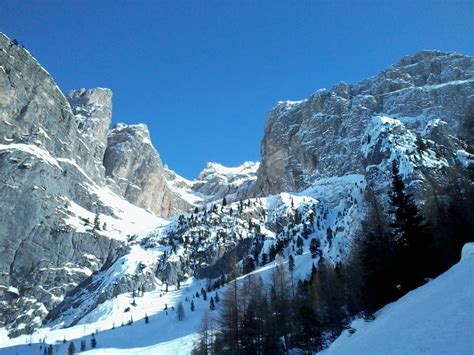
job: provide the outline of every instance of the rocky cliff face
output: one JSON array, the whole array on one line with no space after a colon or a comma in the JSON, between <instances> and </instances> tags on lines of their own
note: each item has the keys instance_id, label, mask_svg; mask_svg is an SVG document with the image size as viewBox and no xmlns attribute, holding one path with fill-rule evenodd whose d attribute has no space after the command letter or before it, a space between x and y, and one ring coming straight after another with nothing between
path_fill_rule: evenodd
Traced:
<instances>
[{"instance_id":1,"label":"rocky cliff face","mask_svg":"<svg viewBox=\"0 0 474 355\"><path fill-rule=\"evenodd\" d=\"M99 177L103 177L104 173L104 168L102 164L102 160L106 149L107 135L112 118L112 90L103 88L95 89L83 89L70 91L66 97L72 109L75 119L75 124L80 134L81 139L86 142L90 152L89 158L95 163L94 170L92 172L88 170L88 174L92 174Z\"/></svg>"},{"instance_id":2,"label":"rocky cliff face","mask_svg":"<svg viewBox=\"0 0 474 355\"><path fill-rule=\"evenodd\" d=\"M148 129L145 124L133 125L118 124L109 131L107 138L107 147L103 160L107 176L113 179L120 188L122 194L129 202L152 211L159 216L168 217L190 208L191 204L183 199L170 188L165 177L165 170L158 153L152 145Z\"/></svg>"},{"instance_id":3,"label":"rocky cliff face","mask_svg":"<svg viewBox=\"0 0 474 355\"><path fill-rule=\"evenodd\" d=\"M101 155L105 149L105 134L110 121L111 91L102 89L71 92L67 100L49 75L27 51L0 34L0 253L0 321L9 327L11 336L27 332L40 325L49 310L59 303L67 292L73 289L91 274L101 268L107 259L113 259L120 254L128 233L136 231L134 219L142 218L144 225L158 223L155 217L127 203L105 187Z\"/></svg>"},{"instance_id":4,"label":"rocky cliff face","mask_svg":"<svg viewBox=\"0 0 474 355\"><path fill-rule=\"evenodd\" d=\"M353 173L366 174L367 169L378 165L387 159L399 157L410 164L409 170L420 170L424 166L430 169L430 162L426 159L418 163L414 157L417 153L414 144L425 147L427 154L435 154L438 159L445 162L444 167L456 169L462 165L456 158L458 154L465 155L472 152L472 123L474 108L474 58L459 54L430 51L425 51L412 56L405 57L396 64L372 78L353 85L342 83L336 85L330 90L319 90L307 99L299 102L280 102L269 114L261 147L262 160L254 193L262 195L284 191L299 191L311 185L316 179ZM399 140L387 138L391 131L394 136L410 137L409 149ZM393 120L379 120L382 116ZM384 130L384 135L373 135ZM386 142L377 141L379 137ZM381 173L386 168L380 167Z\"/></svg>"}]
</instances>

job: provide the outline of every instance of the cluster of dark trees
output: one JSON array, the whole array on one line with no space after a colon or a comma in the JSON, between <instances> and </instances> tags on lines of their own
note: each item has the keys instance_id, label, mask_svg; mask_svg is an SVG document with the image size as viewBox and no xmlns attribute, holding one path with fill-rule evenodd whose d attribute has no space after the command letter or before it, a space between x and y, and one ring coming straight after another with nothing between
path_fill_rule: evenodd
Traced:
<instances>
[{"instance_id":1,"label":"cluster of dark trees","mask_svg":"<svg viewBox=\"0 0 474 355\"><path fill-rule=\"evenodd\" d=\"M210 312L205 314L200 330L201 336L193 354L283 354L292 349L299 349L311 353L322 350L345 329L352 331L350 324L355 317L362 317L368 321L373 320L374 312L448 269L459 260L461 248L466 242L473 241L472 232L474 224L472 205L474 193L470 183L457 179L442 193L443 199L433 196L421 209L415 204L413 196L409 194L399 172L397 162L392 163L392 186L389 197L390 214L384 213L372 192L368 188L369 213L362 229L354 241L350 255L344 263L332 265L319 254L317 242L312 242L311 251L314 261L307 280L295 280L293 276L294 262L293 256L274 269L271 283L264 284L256 275L249 275L243 280L230 283L227 291L222 298L219 316L213 317Z\"/></svg>"},{"instance_id":2,"label":"cluster of dark trees","mask_svg":"<svg viewBox=\"0 0 474 355\"><path fill-rule=\"evenodd\" d=\"M43 354L46 355L54 355L55 352L52 344L47 345L49 346L44 345L44 351ZM67 354L69 355L73 355L77 353L77 350L75 344L71 341L67 349ZM97 345L97 341L94 334L92 334L91 336L90 343L90 347L94 349ZM82 339L80 342L80 352L86 351L87 349L87 345L86 340ZM66 343L66 339L64 339L62 343ZM40 349L43 348L43 346L42 345Z\"/></svg>"}]
</instances>

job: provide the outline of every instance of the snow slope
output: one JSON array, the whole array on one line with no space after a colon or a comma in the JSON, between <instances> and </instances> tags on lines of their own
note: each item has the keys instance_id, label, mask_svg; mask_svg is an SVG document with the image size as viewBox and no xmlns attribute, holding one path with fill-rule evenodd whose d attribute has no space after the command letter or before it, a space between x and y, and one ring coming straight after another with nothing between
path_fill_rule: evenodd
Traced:
<instances>
[{"instance_id":1,"label":"snow slope","mask_svg":"<svg viewBox=\"0 0 474 355\"><path fill-rule=\"evenodd\" d=\"M425 285L411 292L397 301L382 308L373 322L366 322L361 319L354 321L352 327L357 331L351 335L347 330L322 354L474 354L474 242L464 245L462 260L442 275Z\"/></svg>"},{"instance_id":2,"label":"snow slope","mask_svg":"<svg viewBox=\"0 0 474 355\"><path fill-rule=\"evenodd\" d=\"M107 301L86 317L83 322L73 327L61 329L41 328L31 336L25 335L10 340L2 329L0 333L0 355L19 354L42 354L40 348L45 346L41 340L45 338L46 345L53 344L54 354L66 354L69 343L73 341L78 352L81 339L85 340L87 344L86 354L172 354L190 353L197 338L197 329L205 310L209 309L209 299L205 301L201 298L194 298L195 312L190 312L190 303L195 293L205 286L204 280L190 280L182 285L181 290L173 290L167 293L158 290L146 293L142 296L136 297L136 307L131 305L133 299L130 294L123 294L111 301ZM182 322L177 320L175 309L177 304L181 299L185 312L185 318ZM91 334L96 332L97 348L91 349L90 342ZM144 323L145 313L149 316L149 324ZM132 325L126 325L132 316L134 321ZM123 311L128 307L132 309L127 312ZM168 305L168 310L163 309ZM62 343L65 338L67 343Z\"/></svg>"},{"instance_id":3,"label":"snow slope","mask_svg":"<svg viewBox=\"0 0 474 355\"><path fill-rule=\"evenodd\" d=\"M170 349L179 349L179 353L189 352L195 339L197 327L202 317L202 311L209 308L208 301L195 300L196 312L189 312L189 298L208 282L191 278L181 284L181 291L171 284L168 293L163 292L164 284L153 272L164 257L165 250L169 261L192 260L192 247L185 248L178 240L188 236L190 243L201 234L209 236L198 243L199 250L222 244L232 247L241 239L250 239L263 242L258 258L258 264L262 265L263 253L269 254L269 248L280 239L289 241L283 252L284 256L269 262L253 272L266 282L271 280L272 271L278 263L286 264L290 253L295 255L295 278L308 278L313 262L317 264L319 258L312 258L308 248L312 237L320 240L322 254L330 261L335 262L342 259L353 236L353 230L349 227L359 223L364 213L362 198L365 182L362 175L349 175L339 178L327 179L313 185L309 190L299 194L284 193L259 199L246 200L239 214L240 202L216 207L215 212L211 211L185 214L185 219L195 216L192 222L184 221L182 226L179 218L162 221L162 225L127 239L129 251L106 269L94 274L88 287L74 296L72 307L64 309L57 320L37 330L32 336L26 335L8 340L5 330L0 329L0 354L31 353L31 347L37 349L42 345L38 343L46 336L46 343L64 351L63 339L73 340L78 348L81 338L90 341L90 334L97 329L98 351L114 353L165 353ZM177 323L174 315L168 316L163 311L164 305L176 305L181 299L188 314L186 322ZM131 289L140 289L140 284L145 284L148 291L136 298L137 306L131 306L132 295L116 285L132 285ZM84 215L84 211L71 203L69 207L77 218L76 223L70 218L67 222L73 225L81 223L81 217L93 220L94 215ZM304 232L303 224L308 225L309 235L302 239L301 255L291 251L297 237ZM111 197L101 191L96 191L103 201L115 207L114 215L131 210L106 199ZM230 234L225 238L217 238L219 232L227 228L234 231L239 235ZM296 209L300 213L302 221L287 224L293 219ZM106 233L114 231L118 226L108 220ZM120 325L129 320L132 315L135 322L123 330ZM143 319L146 313L150 318L150 324L145 325ZM334 234L330 241L327 236L328 229L334 230ZM253 223L254 228L249 228L249 220ZM218 291L224 294L225 287ZM101 214L101 221L107 216ZM244 281L245 277L241 277L239 283ZM176 245L174 253L171 245ZM142 263L146 268L139 268Z\"/></svg>"}]
</instances>

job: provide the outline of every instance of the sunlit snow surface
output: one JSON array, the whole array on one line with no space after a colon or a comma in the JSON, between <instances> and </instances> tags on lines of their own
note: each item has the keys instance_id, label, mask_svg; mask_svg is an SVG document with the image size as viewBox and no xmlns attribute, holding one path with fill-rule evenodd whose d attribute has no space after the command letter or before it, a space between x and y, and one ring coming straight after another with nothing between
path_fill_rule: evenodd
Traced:
<instances>
[{"instance_id":1,"label":"sunlit snow surface","mask_svg":"<svg viewBox=\"0 0 474 355\"><path fill-rule=\"evenodd\" d=\"M0 346L10 348L0 348L0 354L30 354L39 353L40 339L46 338L46 344L53 344L56 354L66 354L70 341L73 341L78 351L80 347L80 339L86 339L88 354L128 354L132 353L143 354L174 354L190 353L197 336L196 332L203 313L209 306L209 299L205 301L201 297L193 300L196 308L194 312L190 312L190 302L184 301L186 296L190 301L196 292L200 291L201 287L205 287L204 281L189 279L178 291L173 288L167 293L160 290L156 290L135 298L137 306L131 305L132 299L131 294L123 294L102 304L82 320L80 324L66 329L58 329L42 328L31 336L27 335L9 340L3 328L0 334ZM180 299L184 302L185 318L182 322L177 320L175 311L170 308L176 305ZM90 346L91 334L96 332L97 347L94 351ZM150 321L147 325L144 321L145 314L148 314ZM126 324L133 316L133 325ZM128 306L132 310L128 312L123 312ZM168 304L168 311L163 310ZM63 343L64 338L68 341Z\"/></svg>"}]
</instances>

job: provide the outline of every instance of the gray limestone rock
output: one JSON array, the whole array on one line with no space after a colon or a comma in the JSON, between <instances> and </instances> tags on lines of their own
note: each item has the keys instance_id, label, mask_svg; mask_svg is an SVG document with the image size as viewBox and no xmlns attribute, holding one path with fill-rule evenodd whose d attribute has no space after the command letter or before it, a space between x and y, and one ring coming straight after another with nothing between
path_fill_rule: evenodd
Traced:
<instances>
[{"instance_id":1,"label":"gray limestone rock","mask_svg":"<svg viewBox=\"0 0 474 355\"><path fill-rule=\"evenodd\" d=\"M270 113L265 126L265 133L261 146L262 158L256 185L250 195L264 195L287 191L300 191L311 185L316 179L353 173L364 174L368 166L378 164L389 156L372 154L364 156L362 150L365 142L361 137L371 140L366 131L375 116L388 116L400 121L408 131L420 137L427 133L426 128L438 120L446 122L453 134L448 135L431 134L426 137L433 141L432 149L441 154L438 158L447 160L449 168L457 169L458 165L453 157L458 149L473 149L469 145L472 140L472 123L474 111L474 58L455 53L447 53L435 51L424 51L412 56L403 57L398 63L370 79L351 86L345 83L335 85L332 90L319 90L305 100L297 102L280 102ZM426 169L423 174L430 174Z\"/></svg>"},{"instance_id":2,"label":"gray limestone rock","mask_svg":"<svg viewBox=\"0 0 474 355\"><path fill-rule=\"evenodd\" d=\"M148 209L159 216L166 217L174 215L191 207L189 203L184 200L170 188L165 177L166 173L158 153L152 145L149 132L147 126L143 124L133 125L117 124L109 131L107 139L107 147L103 160L107 175L119 186L122 194L128 201L140 207Z\"/></svg>"},{"instance_id":3,"label":"gray limestone rock","mask_svg":"<svg viewBox=\"0 0 474 355\"><path fill-rule=\"evenodd\" d=\"M80 137L87 145L90 151L90 157L95 163L94 171L95 175L104 176L104 168L102 164L102 160L106 149L107 135L112 118L112 90L103 88L97 88L95 89L83 89L70 91L66 97L71 106L75 119L75 123L81 135Z\"/></svg>"},{"instance_id":4,"label":"gray limestone rock","mask_svg":"<svg viewBox=\"0 0 474 355\"><path fill-rule=\"evenodd\" d=\"M74 116L71 106L49 75L27 51L0 34L0 218L0 325L7 325L12 336L27 332L40 325L49 310L60 302L66 292L74 288L102 265L108 257L113 256L121 242L98 234L91 230L78 231L65 222L72 214L69 206L73 202L85 210L113 215L112 209L102 203L89 187L96 182L105 181L101 168L101 160L96 160L96 153L100 154L99 142L110 119L110 110L83 112L83 127L78 127L78 116ZM84 92L80 99L84 107L88 108L89 103L100 101L107 96L110 102L110 91L93 90ZM97 127L91 127L91 121L97 121ZM15 293L7 291L10 289L19 290Z\"/></svg>"}]
</instances>

